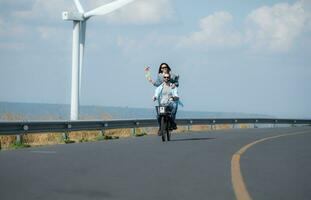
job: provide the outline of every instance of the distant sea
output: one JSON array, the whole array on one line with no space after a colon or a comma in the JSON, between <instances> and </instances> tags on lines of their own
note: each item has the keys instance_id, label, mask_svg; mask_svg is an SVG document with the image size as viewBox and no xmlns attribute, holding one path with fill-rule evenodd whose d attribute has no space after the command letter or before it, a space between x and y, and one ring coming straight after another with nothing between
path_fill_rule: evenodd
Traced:
<instances>
[{"instance_id":1,"label":"distant sea","mask_svg":"<svg viewBox=\"0 0 311 200\"><path fill-rule=\"evenodd\" d=\"M70 120L70 105L62 104L28 103L0 102L0 120ZM93 106L81 105L80 108L80 119L130 119L151 118L155 118L155 110L151 108L138 108L120 107L98 106ZM274 116L263 115L257 114L241 113L219 112L207 112L189 111L185 111L180 108L177 114L177 118L269 118Z\"/></svg>"}]
</instances>

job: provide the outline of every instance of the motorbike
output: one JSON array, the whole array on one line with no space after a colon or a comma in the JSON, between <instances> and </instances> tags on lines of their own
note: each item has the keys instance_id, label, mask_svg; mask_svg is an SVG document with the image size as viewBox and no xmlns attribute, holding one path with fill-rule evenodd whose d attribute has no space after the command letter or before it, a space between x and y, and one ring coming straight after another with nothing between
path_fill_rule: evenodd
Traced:
<instances>
[{"instance_id":1,"label":"motorbike","mask_svg":"<svg viewBox=\"0 0 311 200\"><path fill-rule=\"evenodd\" d=\"M158 117L160 117L160 135L162 139L163 142L168 141L170 141L171 137L171 127L172 123L171 118L171 111L169 106L165 105L158 105L160 106L156 106L156 109Z\"/></svg>"}]
</instances>

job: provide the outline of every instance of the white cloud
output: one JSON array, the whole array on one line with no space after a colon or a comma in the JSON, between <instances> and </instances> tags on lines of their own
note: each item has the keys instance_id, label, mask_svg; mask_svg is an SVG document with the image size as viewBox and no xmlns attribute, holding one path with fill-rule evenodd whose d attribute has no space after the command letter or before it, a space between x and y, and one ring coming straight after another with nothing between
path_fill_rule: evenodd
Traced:
<instances>
[{"instance_id":1,"label":"white cloud","mask_svg":"<svg viewBox=\"0 0 311 200\"><path fill-rule=\"evenodd\" d=\"M24 40L30 41L34 37L38 38L38 34L42 39L51 39L47 36L53 34L55 36L55 31L48 34L48 31L56 29L61 31L63 30L62 25L63 22L61 16L62 11L67 10L73 10L74 8L72 1L53 0L53 2L44 0L30 0L28 1L22 1L22 5L18 4L21 2L11 2L6 4L5 13L0 13L0 35L5 37L14 44L14 40L20 40L20 38L28 38Z\"/></svg>"},{"instance_id":2,"label":"white cloud","mask_svg":"<svg viewBox=\"0 0 311 200\"><path fill-rule=\"evenodd\" d=\"M45 23L50 22L54 22L57 20L61 21L61 13L66 10L73 10L75 5L71 2L73 1L55 0L51 1L41 0L33 0L31 7L30 5L28 9L14 11L13 9L12 14L11 12L12 17L18 21L25 21L30 20L33 22L41 22Z\"/></svg>"},{"instance_id":3,"label":"white cloud","mask_svg":"<svg viewBox=\"0 0 311 200\"><path fill-rule=\"evenodd\" d=\"M13 51L23 50L25 47L25 43L18 41L14 40L14 41L9 40L9 38L15 37L13 38L18 38L21 36L25 36L29 34L29 32L25 26L19 26L13 25L9 23L5 20L1 18L0 19L0 36L2 40L0 42L0 50L15 50Z\"/></svg>"},{"instance_id":4,"label":"white cloud","mask_svg":"<svg viewBox=\"0 0 311 200\"><path fill-rule=\"evenodd\" d=\"M276 4L270 7L265 6L252 11L246 18L248 23L238 31L234 28L233 17L229 12L219 11L200 19L198 30L182 36L174 35L169 36L148 34L147 38L131 39L119 39L119 45L125 48L137 45L142 47L153 45L156 40L157 46L168 43L180 47L200 47L215 48L240 47L243 43L247 48L260 49L268 49L274 51L287 51L294 45L296 40L301 36L304 31L311 31L311 4L309 0L302 0L292 4L284 3ZM21 36L25 37L34 31L44 39L49 39L56 36L57 30L65 31L61 17L61 12L65 10L75 10L74 3L70 0L66 1L62 0L53 0L53 2L45 0L23 0L21 6L18 2L6 4L8 8L4 13L0 13L0 36L15 38ZM174 13L171 0L137 0L127 6L109 15L96 18L109 23L128 23L141 24L158 23L171 17ZM86 11L110 2L114 0L80 0ZM129 42L128 46L125 42Z\"/></svg>"},{"instance_id":5,"label":"white cloud","mask_svg":"<svg viewBox=\"0 0 311 200\"><path fill-rule=\"evenodd\" d=\"M6 51L9 50L18 51L25 50L26 48L26 47L25 43L21 42L4 42L0 43L0 50L5 49Z\"/></svg>"},{"instance_id":6,"label":"white cloud","mask_svg":"<svg viewBox=\"0 0 311 200\"><path fill-rule=\"evenodd\" d=\"M280 52L289 50L293 45L295 41L301 34L305 29L307 24L310 19L310 14L308 10L305 6L306 1L300 1L291 5L287 3L283 3L277 4L271 7L265 6L257 9L253 11L248 15L247 19L249 24L246 30L246 42L252 47L256 49L268 49L268 50Z\"/></svg>"},{"instance_id":7,"label":"white cloud","mask_svg":"<svg viewBox=\"0 0 311 200\"><path fill-rule=\"evenodd\" d=\"M31 0L27 1L23 1L22 7L18 2L10 2L3 5L6 6L5 13L0 13L0 35L8 35L13 37L17 36L21 36L27 32L37 31L37 33L41 34L41 38L47 39L55 33L55 29L61 29L61 22L62 24L61 14L64 11L76 10L75 6L72 0L68 1L60 0L47 1L47 0ZM170 0L138 0L113 13L106 16L98 17L98 19L109 23L133 23L138 24L157 23L164 19L169 18L173 12L171 5ZM81 2L86 11L111 2L113 0L90 0Z\"/></svg>"},{"instance_id":8,"label":"white cloud","mask_svg":"<svg viewBox=\"0 0 311 200\"><path fill-rule=\"evenodd\" d=\"M21 24L21 25L12 24L3 19L0 18L0 36L3 37L17 37L19 36L28 34L29 32L25 26Z\"/></svg>"},{"instance_id":9,"label":"white cloud","mask_svg":"<svg viewBox=\"0 0 311 200\"><path fill-rule=\"evenodd\" d=\"M64 39L68 37L63 37L69 33L66 29L57 27L45 26L40 26L36 28L36 31L41 35L39 36L43 39L49 40L54 39L55 41L62 40L66 40Z\"/></svg>"},{"instance_id":10,"label":"white cloud","mask_svg":"<svg viewBox=\"0 0 311 200\"><path fill-rule=\"evenodd\" d=\"M123 24L127 23L134 24L151 24L158 23L166 19L169 19L174 13L174 11L171 4L171 0L136 0L122 8L121 8L114 12L105 16L101 17L97 17L97 21L98 20L104 21L111 24L117 23L118 24ZM114 1L116 0L80 0L82 6L86 12L96 8Z\"/></svg>"},{"instance_id":11,"label":"white cloud","mask_svg":"<svg viewBox=\"0 0 311 200\"><path fill-rule=\"evenodd\" d=\"M153 49L160 49L166 46L166 50L171 44L177 43L178 38L174 36L168 36L160 35L156 33L151 33L142 38L137 39L127 38L129 37L119 36L117 39L117 45L122 48L124 52L128 53L132 53L133 51L137 52L138 51L143 51L149 48Z\"/></svg>"},{"instance_id":12,"label":"white cloud","mask_svg":"<svg viewBox=\"0 0 311 200\"><path fill-rule=\"evenodd\" d=\"M132 23L136 24L157 23L164 19L168 18L173 14L173 10L171 4L171 0L136 0L128 5L106 16L98 17L98 19L104 20L110 23ZM11 14L13 18L20 20L32 20L49 21L61 20L61 15L62 11L69 10L67 11L77 10L74 5L73 1L55 0L51 1L43 0L33 0L28 3L32 5L24 6L24 9L12 10ZM99 6L112 2L112 0L89 0L85 1L81 1L83 7L85 11L91 10Z\"/></svg>"},{"instance_id":13,"label":"white cloud","mask_svg":"<svg viewBox=\"0 0 311 200\"><path fill-rule=\"evenodd\" d=\"M218 47L238 47L244 44L246 48L257 50L267 50L273 52L284 52L289 50L294 45L296 40L302 35L304 31L311 31L311 2L307 0L302 0L292 4L284 3L276 4L272 6L264 6L252 11L246 18L246 25L240 29L242 31L236 31L233 27L233 18L230 13L223 11L214 13L200 20L200 30L189 35L180 37L179 46L188 47L209 47L213 48Z\"/></svg>"},{"instance_id":14,"label":"white cloud","mask_svg":"<svg viewBox=\"0 0 311 200\"><path fill-rule=\"evenodd\" d=\"M231 14L227 12L217 12L204 18L200 20L199 24L200 26L200 30L196 32L192 33L188 36L182 37L179 45L184 46L198 46L196 45L203 46L234 46L239 45L241 41L241 37L239 33L233 29L231 23L233 18Z\"/></svg>"},{"instance_id":15,"label":"white cloud","mask_svg":"<svg viewBox=\"0 0 311 200\"><path fill-rule=\"evenodd\" d=\"M231 14L227 12L217 12L213 14L203 18L199 22L199 26L200 30L196 32L191 33L187 36L169 35L149 34L142 38L134 39L119 37L117 44L125 51L130 53L134 49L140 49L141 51L150 47L156 48L160 48L168 45L173 48L178 47L186 48L191 47L197 48L198 47L212 47L210 48L220 47L237 46L241 44L241 35L239 32L235 31L231 23L233 18Z\"/></svg>"},{"instance_id":16,"label":"white cloud","mask_svg":"<svg viewBox=\"0 0 311 200\"><path fill-rule=\"evenodd\" d=\"M170 0L137 0L125 7L120 9L120 10L106 16L105 18L107 22L112 23L121 23L142 24L152 24L161 22L162 20L169 19L173 14L174 13Z\"/></svg>"},{"instance_id":17,"label":"white cloud","mask_svg":"<svg viewBox=\"0 0 311 200\"><path fill-rule=\"evenodd\" d=\"M5 28L5 24L4 20L0 18L0 35L3 35L5 33L4 28Z\"/></svg>"}]
</instances>

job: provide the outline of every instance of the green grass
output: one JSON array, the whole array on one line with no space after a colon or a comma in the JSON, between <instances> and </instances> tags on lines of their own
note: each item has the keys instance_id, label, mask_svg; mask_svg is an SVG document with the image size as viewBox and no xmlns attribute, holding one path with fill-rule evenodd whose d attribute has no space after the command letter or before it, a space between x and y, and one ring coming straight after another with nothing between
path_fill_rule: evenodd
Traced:
<instances>
[{"instance_id":1,"label":"green grass","mask_svg":"<svg viewBox=\"0 0 311 200\"><path fill-rule=\"evenodd\" d=\"M83 138L79 140L80 143L87 142L91 141L90 140L86 138Z\"/></svg>"},{"instance_id":2,"label":"green grass","mask_svg":"<svg viewBox=\"0 0 311 200\"><path fill-rule=\"evenodd\" d=\"M14 149L29 148L30 146L30 145L22 143L23 142L16 142L18 141L15 142L9 146Z\"/></svg>"},{"instance_id":3,"label":"green grass","mask_svg":"<svg viewBox=\"0 0 311 200\"><path fill-rule=\"evenodd\" d=\"M119 137L118 136L114 136L104 135L105 136L100 136L96 138L97 141L108 140L119 139Z\"/></svg>"},{"instance_id":4,"label":"green grass","mask_svg":"<svg viewBox=\"0 0 311 200\"><path fill-rule=\"evenodd\" d=\"M75 143L75 141L68 139L64 139L64 142L67 144Z\"/></svg>"}]
</instances>

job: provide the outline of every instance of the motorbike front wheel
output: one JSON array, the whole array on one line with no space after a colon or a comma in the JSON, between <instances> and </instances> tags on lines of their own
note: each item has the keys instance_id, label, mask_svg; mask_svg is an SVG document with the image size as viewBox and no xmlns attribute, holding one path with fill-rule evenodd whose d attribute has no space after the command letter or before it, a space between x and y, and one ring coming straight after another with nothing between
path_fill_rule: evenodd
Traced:
<instances>
[{"instance_id":1,"label":"motorbike front wheel","mask_svg":"<svg viewBox=\"0 0 311 200\"><path fill-rule=\"evenodd\" d=\"M165 142L166 137L167 121L166 121L164 116L162 116L161 119L161 125L160 130L163 143L164 142Z\"/></svg>"},{"instance_id":2,"label":"motorbike front wheel","mask_svg":"<svg viewBox=\"0 0 311 200\"><path fill-rule=\"evenodd\" d=\"M166 121L167 121L166 126L167 142L168 141L170 141L171 136L170 127L171 125L169 117Z\"/></svg>"}]
</instances>

